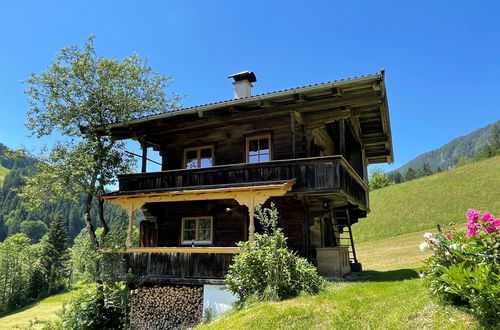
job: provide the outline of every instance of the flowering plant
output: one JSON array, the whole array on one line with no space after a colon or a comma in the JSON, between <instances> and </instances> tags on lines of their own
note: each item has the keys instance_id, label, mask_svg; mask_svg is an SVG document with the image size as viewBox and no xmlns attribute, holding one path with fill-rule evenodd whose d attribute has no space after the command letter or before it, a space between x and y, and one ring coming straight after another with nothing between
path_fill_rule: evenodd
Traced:
<instances>
[{"instance_id":1,"label":"flowering plant","mask_svg":"<svg viewBox=\"0 0 500 330\"><path fill-rule=\"evenodd\" d=\"M494 324L500 326L500 309L497 304L500 300L500 219L496 219L492 214L478 211L472 209L466 212L467 220L463 228L457 228L454 222L445 227L445 231L434 235L430 233L424 234L424 242L419 245L421 252L431 248L435 255L427 259L421 273L421 277L425 277L430 290L438 297L447 302L467 305L483 324L490 326Z\"/></svg>"}]
</instances>

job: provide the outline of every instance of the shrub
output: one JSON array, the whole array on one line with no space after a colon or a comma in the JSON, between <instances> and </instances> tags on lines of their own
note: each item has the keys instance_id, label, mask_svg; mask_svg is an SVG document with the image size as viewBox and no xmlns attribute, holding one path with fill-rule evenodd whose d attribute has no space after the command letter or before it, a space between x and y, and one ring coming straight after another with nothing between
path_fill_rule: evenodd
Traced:
<instances>
[{"instance_id":1,"label":"shrub","mask_svg":"<svg viewBox=\"0 0 500 330\"><path fill-rule=\"evenodd\" d=\"M60 314L61 318L61 324L63 329L125 329L127 322L127 313L130 300L130 291L124 282L111 282L103 284L93 284L77 292L63 308Z\"/></svg>"},{"instance_id":2,"label":"shrub","mask_svg":"<svg viewBox=\"0 0 500 330\"><path fill-rule=\"evenodd\" d=\"M303 258L297 256L287 248L286 239L281 229L276 227L278 215L275 207L271 203L271 209L264 209L257 207L256 216L265 228L266 234L256 234L253 241L239 242L240 254L236 255L225 280L228 289L237 295L242 302L253 296L256 300L279 300L299 295L302 292L314 294L318 292L324 283L323 278L318 275L316 269Z\"/></svg>"},{"instance_id":3,"label":"shrub","mask_svg":"<svg viewBox=\"0 0 500 330\"><path fill-rule=\"evenodd\" d=\"M423 270L423 274L431 291L443 300L450 303L467 305L482 324L489 326L500 326L500 310L497 305L500 300L500 220L495 220L491 214L486 213L481 216L480 211L468 210L467 215L466 232L456 229L454 223L450 223L445 233L440 233L434 237L430 232L424 235L425 241L420 246L421 251L430 248L434 250L434 256L426 260L426 265Z\"/></svg>"}]
</instances>

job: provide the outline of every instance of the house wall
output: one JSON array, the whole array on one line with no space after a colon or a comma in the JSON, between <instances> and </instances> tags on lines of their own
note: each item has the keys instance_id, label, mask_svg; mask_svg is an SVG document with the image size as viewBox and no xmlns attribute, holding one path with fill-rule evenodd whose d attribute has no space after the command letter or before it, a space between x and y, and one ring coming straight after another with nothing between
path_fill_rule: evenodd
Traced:
<instances>
[{"instance_id":1,"label":"house wall","mask_svg":"<svg viewBox=\"0 0 500 330\"><path fill-rule=\"evenodd\" d=\"M181 229L183 217L209 216L213 217L213 246L227 247L236 246L236 242L248 240L248 211L246 207L240 205L234 200L211 200L207 201L155 203L146 204L144 208L151 218L156 220L158 231L157 246L181 246ZM270 202L274 202L280 214L279 226L283 228L285 234L288 238L288 246L303 256L305 252L304 214L301 202L291 197L270 198L265 206L269 206ZM256 218L256 232L263 232Z\"/></svg>"},{"instance_id":2,"label":"house wall","mask_svg":"<svg viewBox=\"0 0 500 330\"><path fill-rule=\"evenodd\" d=\"M259 119L258 117L254 120L232 124L228 124L221 127L189 130L183 132L170 135L167 132L163 137L163 142L161 145L161 153L163 157L163 170L180 169L183 165L183 149L189 147L209 145L214 145L215 151L215 165L221 165L242 163L246 162L246 137L255 136L270 133L272 146L272 159L288 159L292 158L292 144L291 121L289 113L286 115L270 119L268 118ZM307 151L306 144L302 138L302 131L299 126L296 130L295 138L296 142L296 158L307 157Z\"/></svg>"}]
</instances>

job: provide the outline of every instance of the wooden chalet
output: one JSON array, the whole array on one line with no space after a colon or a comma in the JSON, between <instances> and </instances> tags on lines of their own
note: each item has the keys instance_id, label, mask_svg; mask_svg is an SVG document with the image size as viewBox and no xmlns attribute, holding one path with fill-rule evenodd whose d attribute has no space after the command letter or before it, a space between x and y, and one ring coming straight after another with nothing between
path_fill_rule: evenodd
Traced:
<instances>
[{"instance_id":1,"label":"wooden chalet","mask_svg":"<svg viewBox=\"0 0 500 330\"><path fill-rule=\"evenodd\" d=\"M131 139L140 142L142 149L142 173L119 175L119 190L102 196L107 201L120 205L130 212L130 227L135 211L141 209L146 217L140 224L140 246L127 248L125 255L128 265L135 274L144 276L148 282L187 284L220 284L237 251L236 242L252 239L261 228L254 218L255 205L274 203L280 212L280 224L288 238L289 247L315 264L323 275L342 275L360 267L355 252L351 226L370 212L367 169L368 164L393 162L393 153L384 72L251 96L252 83L257 79L251 71L230 76L234 81L234 99L176 110L157 115L114 124L96 129L100 134L119 139ZM146 172L147 149L157 150L162 157L161 172Z\"/></svg>"}]
</instances>

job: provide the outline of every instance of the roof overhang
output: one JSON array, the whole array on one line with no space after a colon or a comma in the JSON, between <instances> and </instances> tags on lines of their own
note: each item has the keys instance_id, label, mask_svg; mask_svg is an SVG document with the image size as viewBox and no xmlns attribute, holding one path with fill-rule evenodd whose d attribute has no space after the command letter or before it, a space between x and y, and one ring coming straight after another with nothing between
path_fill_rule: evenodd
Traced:
<instances>
[{"instance_id":1,"label":"roof overhang","mask_svg":"<svg viewBox=\"0 0 500 330\"><path fill-rule=\"evenodd\" d=\"M149 133L151 125L156 126L165 125L170 128L175 128L180 124L198 119L203 120L206 113L224 113L236 109L244 110L244 112L264 110L275 113L290 111L316 111L314 109L331 110L333 116L338 116L339 111L350 112L344 116L357 119L361 128L360 138L365 147L366 155L369 163L393 163L393 150L384 72L383 69L380 73L284 90L238 99L229 100L169 111L158 115L139 118L125 122L116 123L91 129L97 134L111 136L117 139L132 139L139 140Z\"/></svg>"}]
</instances>

